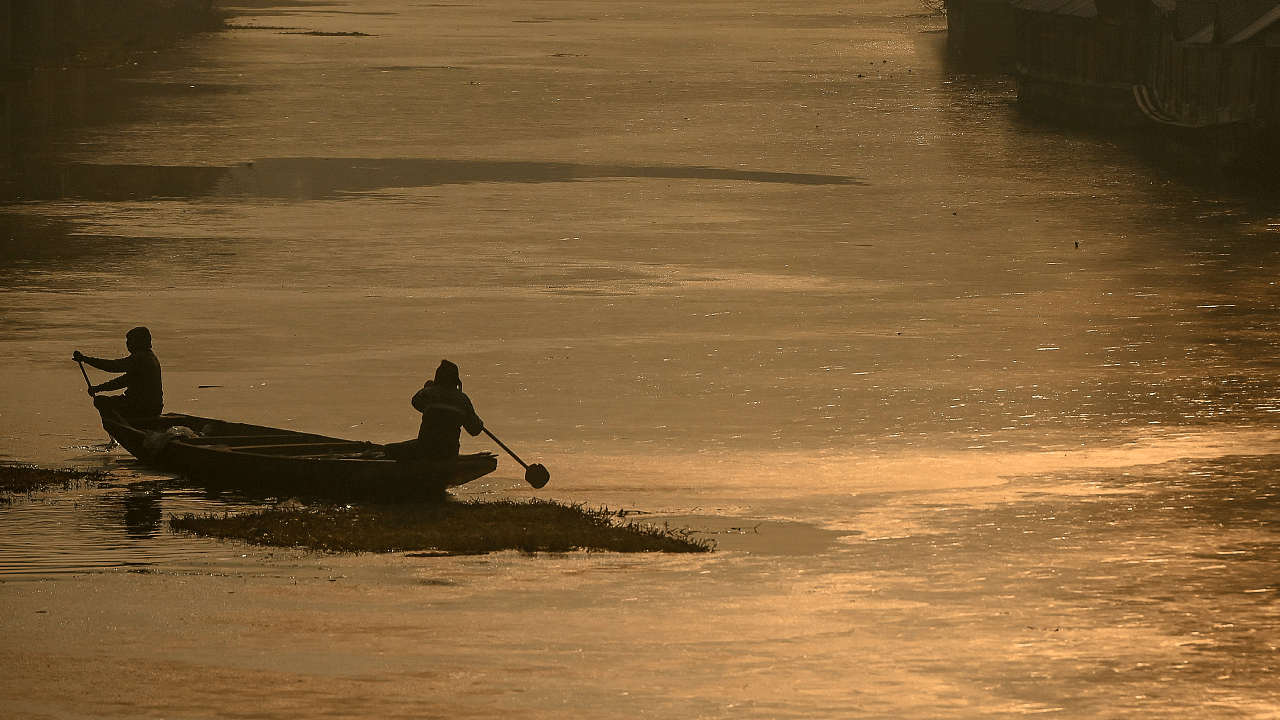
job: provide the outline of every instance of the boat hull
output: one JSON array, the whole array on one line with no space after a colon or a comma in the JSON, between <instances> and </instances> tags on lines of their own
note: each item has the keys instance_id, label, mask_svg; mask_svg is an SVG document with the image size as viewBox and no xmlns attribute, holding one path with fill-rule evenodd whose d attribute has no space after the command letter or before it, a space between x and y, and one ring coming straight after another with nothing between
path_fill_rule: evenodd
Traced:
<instances>
[{"instance_id":1,"label":"boat hull","mask_svg":"<svg viewBox=\"0 0 1280 720\"><path fill-rule=\"evenodd\" d=\"M426 499L442 497L447 488L459 486L495 471L498 458L490 453L463 455L451 460L392 461L381 457L382 445L174 413L140 421L103 416L103 428L145 466L176 473L202 484L254 496L317 497L346 500L377 499Z\"/></svg>"}]
</instances>

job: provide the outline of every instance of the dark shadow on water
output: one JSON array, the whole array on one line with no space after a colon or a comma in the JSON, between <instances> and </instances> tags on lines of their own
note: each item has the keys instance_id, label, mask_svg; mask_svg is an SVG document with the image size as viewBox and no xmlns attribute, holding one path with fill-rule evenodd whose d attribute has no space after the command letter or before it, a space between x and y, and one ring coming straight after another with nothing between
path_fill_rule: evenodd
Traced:
<instances>
[{"instance_id":1,"label":"dark shadow on water","mask_svg":"<svg viewBox=\"0 0 1280 720\"><path fill-rule=\"evenodd\" d=\"M162 495L157 488L147 490L133 490L121 498L122 514L127 535L132 538L141 539L154 537L161 529L163 517L161 506Z\"/></svg>"},{"instance_id":2,"label":"dark shadow on water","mask_svg":"<svg viewBox=\"0 0 1280 720\"><path fill-rule=\"evenodd\" d=\"M16 205L0 208L0 288L13 288L73 291L84 286L85 274L106 271L123 263L133 263L139 255L154 251L165 240L94 232L82 222L32 212L30 207ZM51 322L72 321L70 316L58 320L15 312L0 312L0 334L10 338L21 332L48 331ZM217 268L220 249L210 246L209 251L202 252L203 267Z\"/></svg>"},{"instance_id":3,"label":"dark shadow on water","mask_svg":"<svg viewBox=\"0 0 1280 720\"><path fill-rule=\"evenodd\" d=\"M14 199L29 200L79 199L97 201L122 201L159 198L248 197L308 200L336 198L346 194L392 189L480 183L557 183L604 179L643 178L818 185L863 185L867 183L849 176L741 170L696 166L582 164L554 162L423 159L274 158L225 167L65 164L32 171L10 188Z\"/></svg>"},{"instance_id":4,"label":"dark shadow on water","mask_svg":"<svg viewBox=\"0 0 1280 720\"><path fill-rule=\"evenodd\" d=\"M122 201L155 198L187 198L208 195L227 172L227 168L211 167L70 164L43 168L27 173L13 189L14 199L43 201L63 199L80 199L94 201Z\"/></svg>"}]
</instances>

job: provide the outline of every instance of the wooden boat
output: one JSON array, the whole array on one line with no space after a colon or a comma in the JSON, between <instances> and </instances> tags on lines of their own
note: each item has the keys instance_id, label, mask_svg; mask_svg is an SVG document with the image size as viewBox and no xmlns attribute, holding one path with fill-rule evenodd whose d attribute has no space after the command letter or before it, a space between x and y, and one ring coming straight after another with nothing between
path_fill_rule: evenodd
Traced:
<instances>
[{"instance_id":1,"label":"wooden boat","mask_svg":"<svg viewBox=\"0 0 1280 720\"><path fill-rule=\"evenodd\" d=\"M114 414L102 416L104 430L137 459L149 467L177 473L210 486L234 490L255 496L305 496L335 499L428 498L442 497L446 488L459 486L495 471L498 459L491 453L466 454L451 460L395 461L384 458L382 445L267 427L172 413L152 418L128 421Z\"/></svg>"}]
</instances>

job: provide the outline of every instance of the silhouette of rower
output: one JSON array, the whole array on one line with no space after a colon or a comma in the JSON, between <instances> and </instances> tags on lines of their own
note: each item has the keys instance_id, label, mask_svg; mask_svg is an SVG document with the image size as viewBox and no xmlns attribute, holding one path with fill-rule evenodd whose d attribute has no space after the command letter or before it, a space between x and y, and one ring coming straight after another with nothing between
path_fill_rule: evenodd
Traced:
<instances>
[{"instance_id":1,"label":"silhouette of rower","mask_svg":"<svg viewBox=\"0 0 1280 720\"><path fill-rule=\"evenodd\" d=\"M435 373L434 379L427 381L411 400L413 407L423 414L418 439L386 445L384 449L385 456L398 460L414 460L421 459L438 460L455 458L459 455L461 431L464 427L471 436L479 435L484 429L483 421L476 415L469 397L463 392L458 366L447 360L442 360Z\"/></svg>"},{"instance_id":2,"label":"silhouette of rower","mask_svg":"<svg viewBox=\"0 0 1280 720\"><path fill-rule=\"evenodd\" d=\"M79 350L73 351L73 359L104 371L124 374L98 385L90 385L88 392L94 399L95 406L102 414L114 413L125 419L152 417L160 415L163 411L161 365L153 351L151 334L146 327L135 327L126 333L126 347L130 353L127 357L118 359L103 359L83 355ZM97 395L100 393L124 388L124 394L116 396Z\"/></svg>"}]
</instances>

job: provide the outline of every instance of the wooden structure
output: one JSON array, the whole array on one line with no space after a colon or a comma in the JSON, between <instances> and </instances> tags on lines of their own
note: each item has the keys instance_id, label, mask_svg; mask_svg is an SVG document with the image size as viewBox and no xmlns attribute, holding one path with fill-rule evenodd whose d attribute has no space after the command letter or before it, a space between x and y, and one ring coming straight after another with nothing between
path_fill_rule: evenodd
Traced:
<instances>
[{"instance_id":1,"label":"wooden structure","mask_svg":"<svg viewBox=\"0 0 1280 720\"><path fill-rule=\"evenodd\" d=\"M946 11L949 53L965 70L978 71L1011 72L1013 67L1015 39L1013 12L1009 0L943 0Z\"/></svg>"},{"instance_id":2,"label":"wooden structure","mask_svg":"<svg viewBox=\"0 0 1280 720\"><path fill-rule=\"evenodd\" d=\"M447 488L459 486L495 471L498 459L491 453L461 455L450 461L395 461L384 458L381 445L293 431L172 413L149 419L127 421L113 414L102 414L103 428L138 460L149 467L174 472L209 486L235 490L251 496L298 496L345 500L386 499L429 499L441 497Z\"/></svg>"},{"instance_id":3,"label":"wooden structure","mask_svg":"<svg viewBox=\"0 0 1280 720\"><path fill-rule=\"evenodd\" d=\"M1144 104L1161 122L1192 126L1245 122L1270 121L1280 117L1280 2L1243 27L1228 20L1231 3L1199 3L1212 6L1213 15L1203 14L1197 23L1178 16L1176 24L1169 24L1159 46L1157 62L1161 70L1146 89ZM1206 20L1202 28L1195 27Z\"/></svg>"},{"instance_id":4,"label":"wooden structure","mask_svg":"<svg viewBox=\"0 0 1280 720\"><path fill-rule=\"evenodd\" d=\"M1030 112L1103 125L1121 126L1140 125L1147 121L1134 101L1133 87L1147 82L1153 72L1151 46L1154 27L1151 15L1158 8L1147 0L1013 0L1016 36L1015 69L1019 82L1019 104Z\"/></svg>"},{"instance_id":5,"label":"wooden structure","mask_svg":"<svg viewBox=\"0 0 1280 720\"><path fill-rule=\"evenodd\" d=\"M1019 82L1019 104L1032 113L1109 126L1159 128L1170 152L1180 160L1203 166L1224 167L1248 156L1270 155L1280 118L1280 0L1012 0L1016 36L1015 73Z\"/></svg>"}]
</instances>

